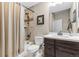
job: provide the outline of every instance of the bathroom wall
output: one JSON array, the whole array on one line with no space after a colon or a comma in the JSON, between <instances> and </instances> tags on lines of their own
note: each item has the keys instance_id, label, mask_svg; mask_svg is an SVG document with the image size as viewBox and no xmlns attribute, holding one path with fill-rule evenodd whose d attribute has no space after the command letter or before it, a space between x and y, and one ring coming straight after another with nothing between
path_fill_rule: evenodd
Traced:
<instances>
[{"instance_id":1,"label":"bathroom wall","mask_svg":"<svg viewBox=\"0 0 79 59\"><path fill-rule=\"evenodd\" d=\"M34 13L33 14L34 19L31 23L31 26L33 26L32 34L31 41L33 41L35 36L41 36L47 34L48 34L49 30L49 8L48 3L44 2L46 3L41 2L43 3L40 3L30 8L36 12ZM39 16L40 15L44 15L44 24L42 25L37 25L37 16Z\"/></svg>"},{"instance_id":2,"label":"bathroom wall","mask_svg":"<svg viewBox=\"0 0 79 59\"><path fill-rule=\"evenodd\" d=\"M62 30L63 32L67 32L68 22L69 17L70 19L70 13L69 15L70 10L68 9L69 10L65 10L58 12L54 13L55 18L53 19L55 20L62 19Z\"/></svg>"}]
</instances>

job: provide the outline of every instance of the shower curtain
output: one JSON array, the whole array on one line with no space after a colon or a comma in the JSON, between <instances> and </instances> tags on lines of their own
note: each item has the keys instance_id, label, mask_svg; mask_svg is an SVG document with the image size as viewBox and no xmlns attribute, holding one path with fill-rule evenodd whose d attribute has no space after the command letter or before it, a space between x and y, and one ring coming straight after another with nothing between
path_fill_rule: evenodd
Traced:
<instances>
[{"instance_id":1,"label":"shower curtain","mask_svg":"<svg viewBox=\"0 0 79 59\"><path fill-rule=\"evenodd\" d=\"M15 56L22 52L24 48L23 45L24 47L24 12L25 8L18 3L17 5L17 3L9 2L10 3L6 2L0 2L0 57L4 56L5 58L5 56L8 57Z\"/></svg>"}]
</instances>

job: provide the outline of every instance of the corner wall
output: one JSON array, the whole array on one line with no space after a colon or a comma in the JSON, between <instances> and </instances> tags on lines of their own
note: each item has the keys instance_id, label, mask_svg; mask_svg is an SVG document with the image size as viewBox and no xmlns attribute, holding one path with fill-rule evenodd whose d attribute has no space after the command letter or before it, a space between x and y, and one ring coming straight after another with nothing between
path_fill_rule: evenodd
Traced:
<instances>
[{"instance_id":1,"label":"corner wall","mask_svg":"<svg viewBox=\"0 0 79 59\"><path fill-rule=\"evenodd\" d=\"M49 30L49 8L48 3L44 2L42 2L33 7L30 8L35 11L34 16L33 14L34 19L31 24L32 25L34 29L33 28L32 34L31 41L33 41L35 36L42 36L46 34L48 34ZM37 25L37 16L39 16L40 15L44 15L44 24L42 25Z\"/></svg>"}]
</instances>

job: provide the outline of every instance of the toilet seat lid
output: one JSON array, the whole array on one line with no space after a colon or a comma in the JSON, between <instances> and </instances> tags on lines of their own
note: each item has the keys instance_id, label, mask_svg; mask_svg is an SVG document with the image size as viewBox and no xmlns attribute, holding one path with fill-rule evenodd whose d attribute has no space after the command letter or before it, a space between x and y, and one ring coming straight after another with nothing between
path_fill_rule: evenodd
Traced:
<instances>
[{"instance_id":1,"label":"toilet seat lid","mask_svg":"<svg viewBox=\"0 0 79 59\"><path fill-rule=\"evenodd\" d=\"M27 47L27 50L32 53L36 52L39 48L39 45L29 45L31 46Z\"/></svg>"}]
</instances>

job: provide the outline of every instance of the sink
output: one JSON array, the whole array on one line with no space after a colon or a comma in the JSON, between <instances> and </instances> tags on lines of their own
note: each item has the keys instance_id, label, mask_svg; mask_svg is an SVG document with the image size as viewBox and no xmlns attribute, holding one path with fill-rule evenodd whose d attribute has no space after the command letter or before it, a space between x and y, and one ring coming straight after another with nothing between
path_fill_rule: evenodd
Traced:
<instances>
[{"instance_id":1,"label":"sink","mask_svg":"<svg viewBox=\"0 0 79 59\"><path fill-rule=\"evenodd\" d=\"M62 35L63 38L70 39L75 39L73 40L78 39L79 39L79 35L70 34L72 35L68 34L70 35Z\"/></svg>"},{"instance_id":2,"label":"sink","mask_svg":"<svg viewBox=\"0 0 79 59\"><path fill-rule=\"evenodd\" d=\"M63 33L63 35L59 35L56 33L51 33L53 34L49 34L44 37L49 37L53 38L51 37L56 38L62 38L65 39L63 38L70 39L79 38L79 34L75 33L70 33L72 34L68 33Z\"/></svg>"},{"instance_id":3,"label":"sink","mask_svg":"<svg viewBox=\"0 0 79 59\"><path fill-rule=\"evenodd\" d=\"M68 35L62 35L62 37L71 37Z\"/></svg>"},{"instance_id":4,"label":"sink","mask_svg":"<svg viewBox=\"0 0 79 59\"><path fill-rule=\"evenodd\" d=\"M68 35L62 35L61 38L65 39L69 39L71 37Z\"/></svg>"},{"instance_id":5,"label":"sink","mask_svg":"<svg viewBox=\"0 0 79 59\"><path fill-rule=\"evenodd\" d=\"M71 34L67 33L63 33L63 35L57 35L57 33L52 33L54 34L49 34L44 36L44 37L54 39L65 40L70 41L79 42L79 34L77 33L73 33Z\"/></svg>"},{"instance_id":6,"label":"sink","mask_svg":"<svg viewBox=\"0 0 79 59\"><path fill-rule=\"evenodd\" d=\"M59 36L63 38L64 38L68 39L78 37L75 35L71 35L73 34L69 35L71 34L67 34L63 35L57 35Z\"/></svg>"}]
</instances>

